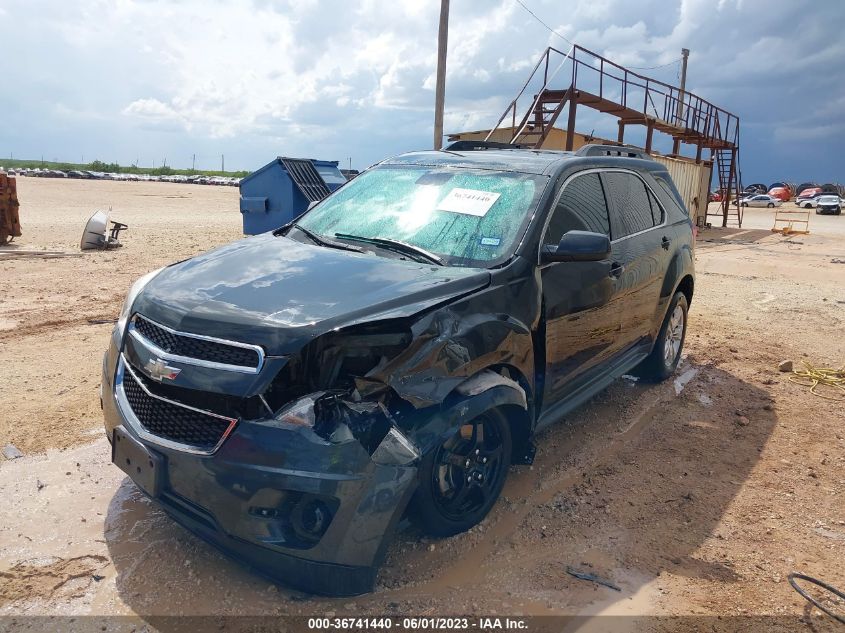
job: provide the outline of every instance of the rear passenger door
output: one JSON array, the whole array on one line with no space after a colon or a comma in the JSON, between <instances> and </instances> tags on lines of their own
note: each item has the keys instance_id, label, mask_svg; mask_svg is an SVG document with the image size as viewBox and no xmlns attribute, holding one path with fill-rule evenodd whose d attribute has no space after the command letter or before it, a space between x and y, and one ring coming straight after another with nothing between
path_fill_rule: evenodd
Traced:
<instances>
[{"instance_id":1,"label":"rear passenger door","mask_svg":"<svg viewBox=\"0 0 845 633\"><path fill-rule=\"evenodd\" d=\"M665 230L665 213L642 178L634 172L611 170L602 173L609 208L613 261L622 268L619 280L620 284L621 328L619 347L626 348L637 343L650 342L655 334L654 324L664 273L668 264L670 240Z\"/></svg>"},{"instance_id":2,"label":"rear passenger door","mask_svg":"<svg viewBox=\"0 0 845 633\"><path fill-rule=\"evenodd\" d=\"M609 260L594 262L557 262L544 264L540 266L546 327L546 376L543 402L551 406L576 388L581 383L576 379L611 355L621 327L621 312L615 303L619 280L614 276ZM571 230L585 230L609 235L610 229L607 204L599 172L593 171L575 175L565 183L552 210L542 242L543 245L558 245L563 234Z\"/></svg>"}]
</instances>

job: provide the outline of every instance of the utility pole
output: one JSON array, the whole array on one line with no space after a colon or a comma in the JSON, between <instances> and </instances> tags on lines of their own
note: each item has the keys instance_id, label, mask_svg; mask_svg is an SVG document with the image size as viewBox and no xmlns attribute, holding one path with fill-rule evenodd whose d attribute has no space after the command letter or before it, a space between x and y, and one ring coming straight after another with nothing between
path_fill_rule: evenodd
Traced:
<instances>
[{"instance_id":1,"label":"utility pole","mask_svg":"<svg viewBox=\"0 0 845 633\"><path fill-rule=\"evenodd\" d=\"M195 152L192 156L192 174L195 170L195 162L196 156Z\"/></svg>"},{"instance_id":2,"label":"utility pole","mask_svg":"<svg viewBox=\"0 0 845 633\"><path fill-rule=\"evenodd\" d=\"M683 116L687 67L688 58L690 51L686 48L682 48L682 61L680 83L677 112L676 117L676 125L680 126L683 122ZM675 139L673 143L673 154L679 154L680 144L679 139Z\"/></svg>"},{"instance_id":3,"label":"utility pole","mask_svg":"<svg viewBox=\"0 0 845 633\"><path fill-rule=\"evenodd\" d=\"M223 154L221 154L221 172L225 172L225 159Z\"/></svg>"},{"instance_id":4,"label":"utility pole","mask_svg":"<svg viewBox=\"0 0 845 633\"><path fill-rule=\"evenodd\" d=\"M443 126L443 117L445 97L445 81L448 33L449 0L441 0L441 5L438 36L438 57L436 83L435 106L434 133L434 149L438 150L442 148Z\"/></svg>"}]
</instances>

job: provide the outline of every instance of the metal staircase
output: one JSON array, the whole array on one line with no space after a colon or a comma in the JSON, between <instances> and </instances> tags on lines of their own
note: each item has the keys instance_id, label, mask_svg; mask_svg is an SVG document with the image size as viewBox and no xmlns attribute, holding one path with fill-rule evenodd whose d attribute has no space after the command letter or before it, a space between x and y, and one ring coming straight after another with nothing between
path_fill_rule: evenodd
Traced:
<instances>
[{"instance_id":1,"label":"metal staircase","mask_svg":"<svg viewBox=\"0 0 845 633\"><path fill-rule=\"evenodd\" d=\"M624 143L624 130L627 125L643 125L647 127L645 151L651 154L653 131L670 134L674 140L673 153L677 154L680 142L696 146L696 161L701 162L703 150L709 150L718 170L719 182L724 191L739 194L741 180L738 166L739 128L738 117L687 91L636 73L575 44L566 54L550 46L545 50L515 98L509 103L494 127L485 137L486 142L497 132L511 143L541 149L563 111L567 110L566 150L574 150L576 113L578 106L585 106L617 117L619 126L618 143ZM738 206L735 213L730 203L735 195L726 195L721 206L722 226L726 226L731 218L741 225L742 211ZM557 81L558 89L551 85L564 66L568 66L565 79ZM532 94L530 105L525 110L525 98ZM519 110L524 113L517 119Z\"/></svg>"},{"instance_id":2,"label":"metal staircase","mask_svg":"<svg viewBox=\"0 0 845 633\"><path fill-rule=\"evenodd\" d=\"M741 227L743 210L739 203L741 192L741 175L736 149L719 149L714 151L715 165L717 172L720 190L722 194L721 209L720 214L711 214L708 210L708 215L718 215L722 217L723 222L722 226L728 226L733 220L737 227ZM736 201L736 205L731 204Z\"/></svg>"},{"instance_id":3,"label":"metal staircase","mask_svg":"<svg viewBox=\"0 0 845 633\"><path fill-rule=\"evenodd\" d=\"M541 92L533 110L526 112L519 127L515 132L510 142L514 144L527 145L536 148L540 148L553 128L556 121L568 102L573 89L569 88L563 91L545 90Z\"/></svg>"}]
</instances>

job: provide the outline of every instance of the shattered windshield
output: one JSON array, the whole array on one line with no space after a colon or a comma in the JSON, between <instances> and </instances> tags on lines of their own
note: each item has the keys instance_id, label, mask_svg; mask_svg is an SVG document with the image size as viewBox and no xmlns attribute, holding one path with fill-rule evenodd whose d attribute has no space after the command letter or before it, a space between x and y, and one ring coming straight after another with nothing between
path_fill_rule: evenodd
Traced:
<instances>
[{"instance_id":1,"label":"shattered windshield","mask_svg":"<svg viewBox=\"0 0 845 633\"><path fill-rule=\"evenodd\" d=\"M297 220L297 224L319 236L332 239L345 239L349 236L399 241L425 250L439 257L446 264L460 266L489 266L498 264L509 258L520 239L548 180L547 176L485 170L427 167L381 166L363 173Z\"/></svg>"}]
</instances>

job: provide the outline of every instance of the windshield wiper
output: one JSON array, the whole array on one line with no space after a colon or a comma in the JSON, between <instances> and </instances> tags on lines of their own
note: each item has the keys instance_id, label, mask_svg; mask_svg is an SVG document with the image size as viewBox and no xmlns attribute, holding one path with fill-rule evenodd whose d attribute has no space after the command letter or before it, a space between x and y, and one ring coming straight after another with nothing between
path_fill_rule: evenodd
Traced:
<instances>
[{"instance_id":1,"label":"windshield wiper","mask_svg":"<svg viewBox=\"0 0 845 633\"><path fill-rule=\"evenodd\" d=\"M411 244L397 240L377 237L366 237L343 233L335 233L335 237L348 240L358 241L375 245L390 250L409 255L416 256L416 260L424 259L441 266L445 265L442 258L426 250Z\"/></svg>"},{"instance_id":2,"label":"windshield wiper","mask_svg":"<svg viewBox=\"0 0 845 633\"><path fill-rule=\"evenodd\" d=\"M333 248L350 251L361 253L363 250L357 247L332 240L330 240L318 235L296 223L292 223L291 226L297 229L318 245Z\"/></svg>"}]
</instances>

